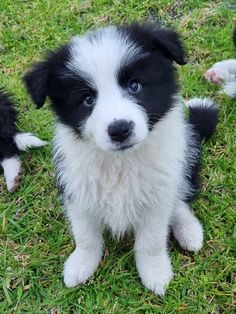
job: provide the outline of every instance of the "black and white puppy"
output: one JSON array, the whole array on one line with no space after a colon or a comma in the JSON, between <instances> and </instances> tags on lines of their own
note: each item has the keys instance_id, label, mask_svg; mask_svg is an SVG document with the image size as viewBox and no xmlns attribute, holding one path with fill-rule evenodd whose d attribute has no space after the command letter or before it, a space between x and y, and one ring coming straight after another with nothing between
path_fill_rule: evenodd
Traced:
<instances>
[{"instance_id":1,"label":"black and white puppy","mask_svg":"<svg viewBox=\"0 0 236 314\"><path fill-rule=\"evenodd\" d=\"M229 96L231 98L235 98L236 96L236 59L227 59L229 60L224 60L216 63L209 69L205 72L205 77L207 80L216 84L220 84L222 87L222 92ZM234 45L236 48L236 27L233 33L233 39Z\"/></svg>"},{"instance_id":2,"label":"black and white puppy","mask_svg":"<svg viewBox=\"0 0 236 314\"><path fill-rule=\"evenodd\" d=\"M57 118L54 146L54 156L58 182L62 192L65 208L71 223L76 244L76 248L67 260L64 270L64 282L69 287L73 287L87 280L94 272L98 266L103 254L103 242L102 233L104 228L109 228L114 235L121 236L127 231L133 231L135 238L134 246L136 263L143 284L157 294L163 295L166 287L172 277L171 264L167 249L167 240L170 226L181 247L194 252L201 248L203 240L203 233L201 225L187 204L194 198L194 193L198 184L197 173L199 166L199 153L201 141L212 134L216 124L217 108L208 100L197 99L188 103L190 110L189 123L184 120L183 103L178 94L178 86L176 82L176 72L173 61L179 64L185 64L185 56L179 36L172 30L156 29L152 26L134 25L120 27L112 26L101 28L82 36L76 36L66 45L53 52L43 61L36 64L24 77L27 88L38 108L42 106L48 96Z\"/></svg>"},{"instance_id":3,"label":"black and white puppy","mask_svg":"<svg viewBox=\"0 0 236 314\"><path fill-rule=\"evenodd\" d=\"M46 144L46 142L41 140L30 133L23 133L19 132L16 125L17 117L16 111L14 107L12 102L7 94L0 90L0 164L4 170L4 174L8 191L12 192L18 187L20 178L21 170L21 163L19 157L20 151L24 151L31 147L37 147L42 146Z\"/></svg>"}]
</instances>

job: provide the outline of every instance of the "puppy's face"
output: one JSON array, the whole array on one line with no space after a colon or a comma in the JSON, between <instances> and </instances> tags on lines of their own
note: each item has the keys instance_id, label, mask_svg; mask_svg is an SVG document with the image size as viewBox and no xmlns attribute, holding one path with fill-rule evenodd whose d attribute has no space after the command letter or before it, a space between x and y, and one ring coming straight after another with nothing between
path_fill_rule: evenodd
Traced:
<instances>
[{"instance_id":1,"label":"puppy's face","mask_svg":"<svg viewBox=\"0 0 236 314\"><path fill-rule=\"evenodd\" d=\"M125 27L109 27L97 30L86 35L74 37L69 43L50 55L45 61L37 64L25 77L25 82L32 97L39 108L43 105L47 96L50 98L53 108L61 123L66 124L80 137L87 141L93 141L101 149L107 151L125 150L135 146L143 141L156 123L171 108L173 95L177 92L173 61L184 65L184 53L177 34L172 31L158 30L146 26L133 25Z\"/></svg>"}]
</instances>

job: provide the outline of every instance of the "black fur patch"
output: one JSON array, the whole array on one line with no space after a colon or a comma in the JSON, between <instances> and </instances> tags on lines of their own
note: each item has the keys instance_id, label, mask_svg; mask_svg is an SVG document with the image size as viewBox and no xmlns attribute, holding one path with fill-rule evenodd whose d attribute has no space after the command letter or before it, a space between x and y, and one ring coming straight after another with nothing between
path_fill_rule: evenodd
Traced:
<instances>
[{"instance_id":1,"label":"black fur patch","mask_svg":"<svg viewBox=\"0 0 236 314\"><path fill-rule=\"evenodd\" d=\"M137 80L142 86L141 91L131 96L136 99L137 103L143 107L148 115L149 121L149 129L151 130L154 124L158 122L169 110L173 103L173 95L177 93L178 89L176 81L176 74L175 69L169 59L163 57L163 55L158 51L149 52L149 55L133 63L127 65L121 68L118 74L118 82L125 90L127 85L130 80Z\"/></svg>"},{"instance_id":2,"label":"black fur patch","mask_svg":"<svg viewBox=\"0 0 236 314\"><path fill-rule=\"evenodd\" d=\"M151 130L154 124L158 122L170 109L173 103L173 96L178 92L177 75L173 62L174 61L180 64L185 64L185 52L178 34L172 30L163 29L159 29L151 25L147 25L131 24L131 25L119 27L119 30L133 42L138 46L141 47L146 56L135 62L127 65L123 68L121 68L118 76L118 80L122 87L127 86L128 81L134 79L139 81L142 86L142 90L137 94L133 96L141 106L143 106L149 117L149 129Z\"/></svg>"},{"instance_id":3,"label":"black fur patch","mask_svg":"<svg viewBox=\"0 0 236 314\"><path fill-rule=\"evenodd\" d=\"M8 95L1 90L0 91L0 163L4 158L8 158L19 154L19 151L16 146L13 140L14 135L17 133L16 123L17 115L12 102L11 101Z\"/></svg>"},{"instance_id":4,"label":"black fur patch","mask_svg":"<svg viewBox=\"0 0 236 314\"><path fill-rule=\"evenodd\" d=\"M203 139L207 139L211 137L214 131L217 124L218 112L218 111L217 107L212 105L211 107L206 107L202 106L196 107L190 107L189 110L189 122L193 127L195 131L195 133L199 135L199 137L200 143Z\"/></svg>"},{"instance_id":5,"label":"black fur patch","mask_svg":"<svg viewBox=\"0 0 236 314\"><path fill-rule=\"evenodd\" d=\"M143 48L144 51L148 52L159 51L164 57L181 65L186 64L186 56L184 47L178 33L171 29L161 29L149 24L144 24L142 25L135 23L127 26L123 26L119 28L121 32L129 36L129 38Z\"/></svg>"},{"instance_id":6,"label":"black fur patch","mask_svg":"<svg viewBox=\"0 0 236 314\"><path fill-rule=\"evenodd\" d=\"M72 127L77 132L79 131L79 127L82 122L91 113L92 109L84 106L82 103L85 96L89 93L96 94L96 91L92 90L90 86L85 79L71 71L66 67L66 63L70 58L70 53L69 46L65 45L54 52L50 53L44 61L34 64L31 70L23 77L28 90L33 100L38 108L42 107L48 95L51 102L52 108L61 122Z\"/></svg>"}]
</instances>

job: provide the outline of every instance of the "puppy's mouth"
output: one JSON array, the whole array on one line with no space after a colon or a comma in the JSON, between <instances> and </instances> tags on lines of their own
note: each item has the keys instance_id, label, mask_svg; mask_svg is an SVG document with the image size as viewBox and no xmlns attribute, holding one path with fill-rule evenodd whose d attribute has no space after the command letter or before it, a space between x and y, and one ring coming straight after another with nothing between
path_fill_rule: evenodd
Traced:
<instances>
[{"instance_id":1,"label":"puppy's mouth","mask_svg":"<svg viewBox=\"0 0 236 314\"><path fill-rule=\"evenodd\" d=\"M116 150L120 151L125 150L132 149L130 148L134 147L135 144L130 144L128 145L124 145L119 147L114 150Z\"/></svg>"},{"instance_id":2,"label":"puppy's mouth","mask_svg":"<svg viewBox=\"0 0 236 314\"><path fill-rule=\"evenodd\" d=\"M136 142L134 143L129 143L117 144L113 146L112 151L127 151L135 148L139 143L140 142Z\"/></svg>"}]
</instances>

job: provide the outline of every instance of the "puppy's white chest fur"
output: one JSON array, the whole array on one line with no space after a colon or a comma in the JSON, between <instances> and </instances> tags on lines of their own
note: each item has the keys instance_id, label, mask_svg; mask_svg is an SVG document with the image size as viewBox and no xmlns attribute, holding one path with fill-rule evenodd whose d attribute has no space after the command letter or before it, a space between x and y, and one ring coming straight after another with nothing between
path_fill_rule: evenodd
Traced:
<instances>
[{"instance_id":1,"label":"puppy's white chest fur","mask_svg":"<svg viewBox=\"0 0 236 314\"><path fill-rule=\"evenodd\" d=\"M132 227L136 228L144 218L147 211L161 210L159 204L165 202L167 208L171 211L175 197L177 197L178 187L182 182L182 169L184 161L185 139L185 130L181 109L176 108L163 119L149 135L147 139L135 150L116 152L104 152L96 148L94 144L81 141L68 128L61 125L57 128L55 140L55 156L57 168L59 183L65 188L65 195L69 195L75 200L76 208L70 206L70 200L66 201L68 210L79 214L91 212L92 216L111 229L113 233L120 235ZM166 196L171 193L170 199Z\"/></svg>"}]
</instances>

